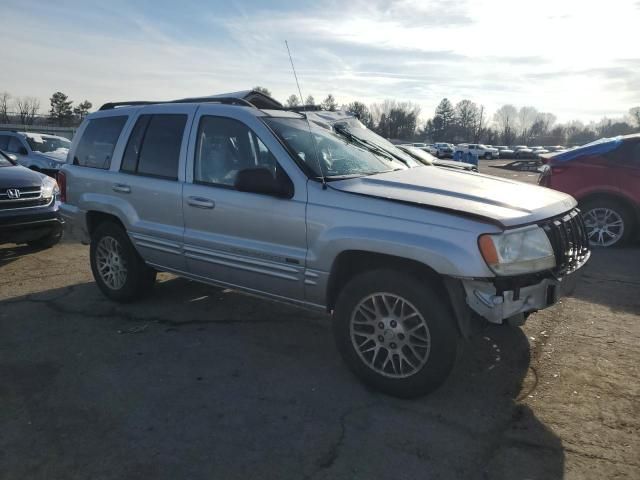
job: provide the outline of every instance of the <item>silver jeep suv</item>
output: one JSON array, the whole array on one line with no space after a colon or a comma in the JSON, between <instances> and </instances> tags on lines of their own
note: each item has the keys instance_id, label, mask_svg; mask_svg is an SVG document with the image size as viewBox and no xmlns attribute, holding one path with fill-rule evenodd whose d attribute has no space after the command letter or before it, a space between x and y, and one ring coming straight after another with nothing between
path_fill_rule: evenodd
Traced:
<instances>
[{"instance_id":1,"label":"silver jeep suv","mask_svg":"<svg viewBox=\"0 0 640 480\"><path fill-rule=\"evenodd\" d=\"M104 294L115 301L131 301L152 287L157 271L171 272L191 279L331 313L336 342L347 364L362 380L387 393L405 397L421 395L439 386L452 370L460 338L467 337L480 322L521 324L529 313L553 305L591 254L574 198L556 191L465 171L448 170L420 164L366 128L356 118L342 112L285 111L278 102L253 91L220 96L165 102L132 102L106 105L83 121L71 148L68 163L61 169L62 211L68 226L90 244L90 262L96 282Z\"/></svg>"}]
</instances>

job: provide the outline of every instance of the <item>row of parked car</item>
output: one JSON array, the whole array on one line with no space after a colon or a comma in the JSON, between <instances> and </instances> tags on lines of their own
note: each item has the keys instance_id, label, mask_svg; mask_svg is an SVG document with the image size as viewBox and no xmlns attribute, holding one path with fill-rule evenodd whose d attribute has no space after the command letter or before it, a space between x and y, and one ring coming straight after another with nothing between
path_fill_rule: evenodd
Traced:
<instances>
[{"instance_id":1,"label":"row of parked car","mask_svg":"<svg viewBox=\"0 0 640 480\"><path fill-rule=\"evenodd\" d=\"M554 146L533 146L531 147L523 145L507 146L496 146L481 144L467 143L463 143L455 145L448 143L438 142L431 144L417 142L409 144L414 147L419 148L438 158L453 158L458 151L463 157L469 154L479 158L483 158L488 160L500 158L513 159L524 159L539 158L542 154L563 152L566 148L560 145Z\"/></svg>"}]
</instances>

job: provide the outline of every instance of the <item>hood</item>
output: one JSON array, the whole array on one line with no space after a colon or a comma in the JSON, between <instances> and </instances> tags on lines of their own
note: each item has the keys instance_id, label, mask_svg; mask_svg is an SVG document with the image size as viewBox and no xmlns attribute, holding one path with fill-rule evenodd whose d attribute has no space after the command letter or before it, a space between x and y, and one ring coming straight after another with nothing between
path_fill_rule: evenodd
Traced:
<instances>
[{"instance_id":1,"label":"hood","mask_svg":"<svg viewBox=\"0 0 640 480\"><path fill-rule=\"evenodd\" d=\"M511 227L536 222L564 213L576 206L576 201L570 196L554 190L486 175L461 171L453 171L442 168L419 167L414 169L402 170L364 177L331 182L330 186L340 191L407 203L421 206L458 212L506 227Z\"/></svg>"},{"instance_id":2,"label":"hood","mask_svg":"<svg viewBox=\"0 0 640 480\"><path fill-rule=\"evenodd\" d=\"M41 186L43 175L39 173L21 166L10 166L6 167L0 167L0 191L4 191L8 188L20 188Z\"/></svg>"},{"instance_id":3,"label":"hood","mask_svg":"<svg viewBox=\"0 0 640 480\"><path fill-rule=\"evenodd\" d=\"M44 153L38 152L34 152L34 154L39 156L48 160L54 160L60 162L66 162L68 151L68 149L64 148L59 148L59 149L52 151Z\"/></svg>"}]
</instances>

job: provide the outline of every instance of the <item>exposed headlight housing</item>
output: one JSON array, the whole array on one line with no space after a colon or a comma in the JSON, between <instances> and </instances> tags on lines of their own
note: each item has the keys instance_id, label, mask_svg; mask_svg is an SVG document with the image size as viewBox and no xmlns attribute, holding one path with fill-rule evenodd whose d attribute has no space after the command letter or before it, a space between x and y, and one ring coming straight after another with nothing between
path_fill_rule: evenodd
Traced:
<instances>
[{"instance_id":1,"label":"exposed headlight housing","mask_svg":"<svg viewBox=\"0 0 640 480\"><path fill-rule=\"evenodd\" d=\"M527 227L511 230L498 234L485 234L480 236L478 240L479 247L483 257L493 272L497 275L505 276L539 272L545 270L552 269L556 264L554 252L547 236L541 227L535 225Z\"/></svg>"},{"instance_id":2,"label":"exposed headlight housing","mask_svg":"<svg viewBox=\"0 0 640 480\"><path fill-rule=\"evenodd\" d=\"M45 199L50 199L55 196L59 194L59 190L57 182L52 178L44 175L42 183L42 197Z\"/></svg>"}]
</instances>

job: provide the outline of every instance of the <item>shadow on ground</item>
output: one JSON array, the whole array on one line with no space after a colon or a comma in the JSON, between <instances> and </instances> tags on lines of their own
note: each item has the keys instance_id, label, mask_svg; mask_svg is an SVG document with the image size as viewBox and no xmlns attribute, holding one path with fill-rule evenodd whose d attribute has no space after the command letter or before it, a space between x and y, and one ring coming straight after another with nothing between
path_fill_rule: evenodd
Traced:
<instances>
[{"instance_id":1,"label":"shadow on ground","mask_svg":"<svg viewBox=\"0 0 640 480\"><path fill-rule=\"evenodd\" d=\"M24 256L31 254L36 253L42 250L35 247L30 246L26 245L12 245L0 249L0 268L13 262Z\"/></svg>"},{"instance_id":2,"label":"shadow on ground","mask_svg":"<svg viewBox=\"0 0 640 480\"><path fill-rule=\"evenodd\" d=\"M640 289L640 244L620 248L593 249L591 258L581 273L581 277L576 289L572 296L586 302L592 302L606 306L613 312L626 312L634 314L640 314L640 298L637 293ZM626 296L621 292L627 292Z\"/></svg>"},{"instance_id":3,"label":"shadow on ground","mask_svg":"<svg viewBox=\"0 0 640 480\"><path fill-rule=\"evenodd\" d=\"M102 297L92 282L0 302L0 425L0 470L6 478L196 479L298 478L353 479L398 478L556 479L563 476L564 456L560 440L516 399L535 387L528 341L520 329L489 328L465 345L452 376L442 388L428 397L410 401L391 398L366 389L346 370L335 349L326 317L180 279L170 279L159 284L149 299L130 305L115 305Z\"/></svg>"}]
</instances>

